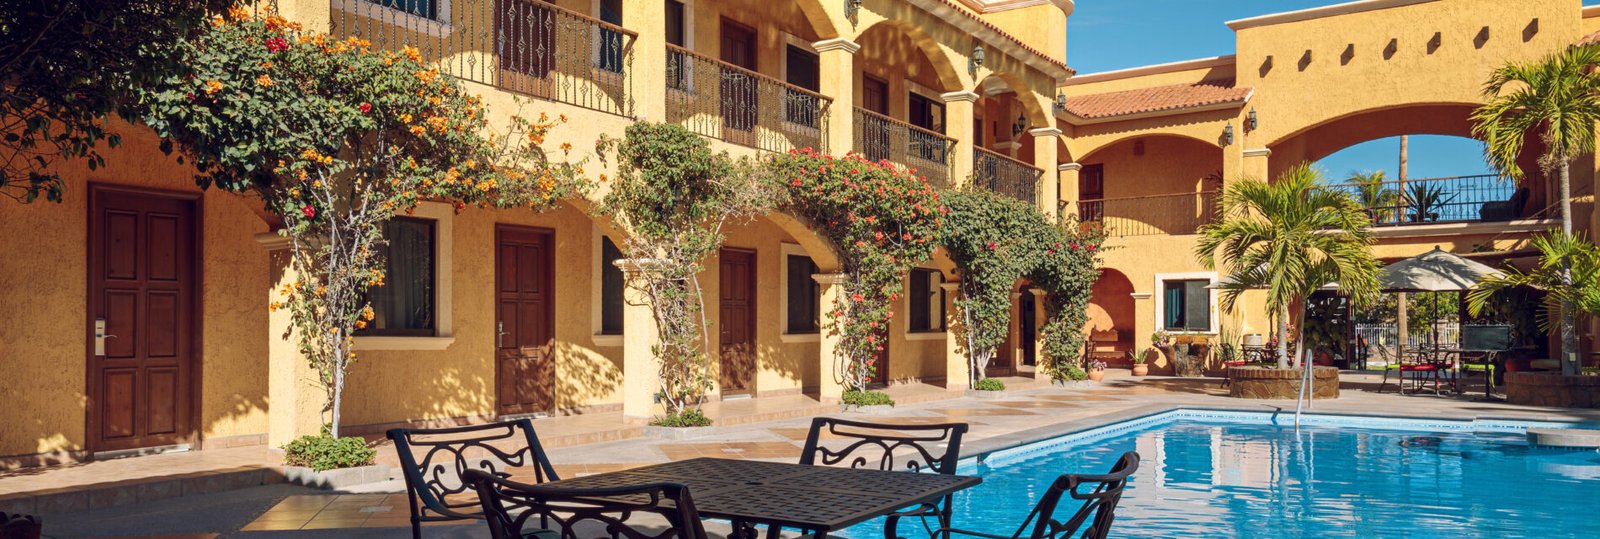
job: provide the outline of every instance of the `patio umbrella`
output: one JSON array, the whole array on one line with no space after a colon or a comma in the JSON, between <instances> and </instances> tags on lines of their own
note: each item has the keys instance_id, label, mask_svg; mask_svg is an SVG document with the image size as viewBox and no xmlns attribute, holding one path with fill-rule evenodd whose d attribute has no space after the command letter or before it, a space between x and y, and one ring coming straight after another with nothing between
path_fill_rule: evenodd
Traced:
<instances>
[{"instance_id":1,"label":"patio umbrella","mask_svg":"<svg viewBox=\"0 0 1600 539\"><path fill-rule=\"evenodd\" d=\"M1387 292L1461 292L1469 290L1485 277L1496 275L1501 272L1489 266L1443 250L1437 246L1433 250L1386 266L1380 272L1378 277L1380 290ZM1434 342L1438 341L1436 322L1433 326ZM1437 295L1434 298L1436 312Z\"/></svg>"}]
</instances>

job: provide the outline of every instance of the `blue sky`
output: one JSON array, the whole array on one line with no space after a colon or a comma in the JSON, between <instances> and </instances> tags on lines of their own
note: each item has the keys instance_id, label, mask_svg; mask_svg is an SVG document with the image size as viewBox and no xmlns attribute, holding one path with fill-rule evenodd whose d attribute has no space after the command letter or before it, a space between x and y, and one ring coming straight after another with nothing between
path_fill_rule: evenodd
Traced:
<instances>
[{"instance_id":1,"label":"blue sky","mask_svg":"<svg viewBox=\"0 0 1600 539\"><path fill-rule=\"evenodd\" d=\"M1234 53L1234 34L1223 22L1260 15L1340 3L1345 0L1076 0L1076 9L1069 19L1068 44L1068 63L1080 73L1089 73ZM1482 145L1469 138L1422 135L1410 137L1408 176L1413 178L1479 174L1490 171L1482 158ZM1317 163L1331 179L1345 178L1353 170L1384 170L1392 179L1396 174L1399 142L1397 137L1371 141L1349 147L1325 158Z\"/></svg>"}]
</instances>

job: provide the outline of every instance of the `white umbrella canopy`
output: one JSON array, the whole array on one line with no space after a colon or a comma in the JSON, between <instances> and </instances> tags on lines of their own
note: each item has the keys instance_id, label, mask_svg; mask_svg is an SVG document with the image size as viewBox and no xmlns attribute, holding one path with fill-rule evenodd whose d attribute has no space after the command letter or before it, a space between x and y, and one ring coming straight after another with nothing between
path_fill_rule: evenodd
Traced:
<instances>
[{"instance_id":1,"label":"white umbrella canopy","mask_svg":"<svg viewBox=\"0 0 1600 539\"><path fill-rule=\"evenodd\" d=\"M1492 267L1443 250L1436 246L1432 251L1385 266L1379 273L1379 288L1386 292L1417 292L1468 291L1484 278L1502 273Z\"/></svg>"}]
</instances>

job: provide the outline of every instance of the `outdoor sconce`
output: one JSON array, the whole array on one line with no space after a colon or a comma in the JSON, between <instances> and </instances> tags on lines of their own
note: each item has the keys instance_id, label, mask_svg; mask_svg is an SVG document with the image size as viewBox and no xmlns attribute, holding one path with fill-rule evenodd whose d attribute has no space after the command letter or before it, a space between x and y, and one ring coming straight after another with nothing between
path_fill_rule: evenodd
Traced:
<instances>
[{"instance_id":1,"label":"outdoor sconce","mask_svg":"<svg viewBox=\"0 0 1600 539\"><path fill-rule=\"evenodd\" d=\"M1062 111L1066 110L1066 97L1063 92L1059 91L1055 99L1055 103L1054 103L1056 111Z\"/></svg>"},{"instance_id":2,"label":"outdoor sconce","mask_svg":"<svg viewBox=\"0 0 1600 539\"><path fill-rule=\"evenodd\" d=\"M983 66L985 58L985 50L981 45L975 47L972 52L969 68L970 71L975 74L978 69Z\"/></svg>"},{"instance_id":3,"label":"outdoor sconce","mask_svg":"<svg viewBox=\"0 0 1600 539\"><path fill-rule=\"evenodd\" d=\"M1252 107L1248 113L1245 123L1246 130L1253 131L1258 128L1258 119L1256 110Z\"/></svg>"},{"instance_id":4,"label":"outdoor sconce","mask_svg":"<svg viewBox=\"0 0 1600 539\"><path fill-rule=\"evenodd\" d=\"M863 4L864 0L845 0L845 13L847 17L851 18L855 17L861 5Z\"/></svg>"},{"instance_id":5,"label":"outdoor sconce","mask_svg":"<svg viewBox=\"0 0 1600 539\"><path fill-rule=\"evenodd\" d=\"M1019 116L1012 127L1013 135L1013 140L1019 137L1022 132L1027 129L1028 123L1025 114L1019 114Z\"/></svg>"},{"instance_id":6,"label":"outdoor sconce","mask_svg":"<svg viewBox=\"0 0 1600 539\"><path fill-rule=\"evenodd\" d=\"M1230 122L1225 127L1222 137L1222 142L1223 146L1231 145L1234 141L1234 129Z\"/></svg>"}]
</instances>

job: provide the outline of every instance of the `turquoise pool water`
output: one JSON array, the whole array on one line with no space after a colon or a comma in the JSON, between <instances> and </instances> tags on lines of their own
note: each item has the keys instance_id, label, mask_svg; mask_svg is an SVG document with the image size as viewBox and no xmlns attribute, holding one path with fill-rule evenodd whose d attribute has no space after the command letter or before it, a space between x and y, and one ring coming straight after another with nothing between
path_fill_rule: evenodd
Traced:
<instances>
[{"instance_id":1,"label":"turquoise pool water","mask_svg":"<svg viewBox=\"0 0 1600 539\"><path fill-rule=\"evenodd\" d=\"M1057 475L1070 472L1104 473L1123 451L1137 450L1144 458L1117 513L1113 537L1248 537L1255 538L1366 537L1379 538L1600 537L1600 452L1529 447L1523 431L1528 426L1566 426L1542 423L1416 421L1309 415L1297 434L1291 416L1183 410L995 453L964 463L961 473L982 475L985 483L955 497L956 527L1009 535ZM883 537L876 521L846 531L855 538ZM900 533L908 537L925 536L905 527L917 524L905 522Z\"/></svg>"}]
</instances>

